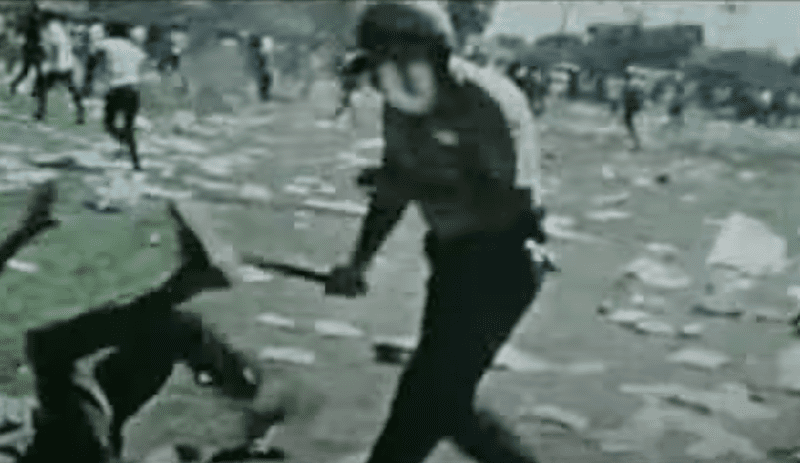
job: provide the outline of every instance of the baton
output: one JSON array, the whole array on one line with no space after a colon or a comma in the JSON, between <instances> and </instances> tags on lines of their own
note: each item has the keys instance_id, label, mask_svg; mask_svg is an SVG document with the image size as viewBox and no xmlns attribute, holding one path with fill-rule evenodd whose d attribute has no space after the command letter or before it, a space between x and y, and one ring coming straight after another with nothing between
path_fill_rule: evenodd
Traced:
<instances>
[{"instance_id":1,"label":"baton","mask_svg":"<svg viewBox=\"0 0 800 463\"><path fill-rule=\"evenodd\" d=\"M269 260L252 254L243 254L242 261L247 264L263 270L268 270L276 272L286 276L300 278L312 282L324 284L330 279L330 273L317 270L307 266Z\"/></svg>"}]
</instances>

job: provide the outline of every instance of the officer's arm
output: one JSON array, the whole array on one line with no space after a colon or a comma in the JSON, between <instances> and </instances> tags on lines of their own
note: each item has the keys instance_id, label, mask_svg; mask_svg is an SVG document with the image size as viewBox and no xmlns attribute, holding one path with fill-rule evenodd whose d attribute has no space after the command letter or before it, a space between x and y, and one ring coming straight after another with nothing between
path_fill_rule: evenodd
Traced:
<instances>
[{"instance_id":1,"label":"officer's arm","mask_svg":"<svg viewBox=\"0 0 800 463\"><path fill-rule=\"evenodd\" d=\"M402 132L402 123L395 118L393 112L389 110L384 112L384 137L386 144L384 151L384 165L379 169L373 169L369 179L359 179L363 186L369 186L371 198L368 211L361 228L355 249L351 258L351 266L364 271L401 218L409 202L408 196L403 193L402 188L396 188L396 183L386 175L386 165L391 163L393 158L406 148L403 144L408 141Z\"/></svg>"},{"instance_id":2,"label":"officer's arm","mask_svg":"<svg viewBox=\"0 0 800 463\"><path fill-rule=\"evenodd\" d=\"M362 224L356 246L351 258L350 265L363 271L367 268L378 251L401 218L409 202L400 200L387 201L376 192L372 199L366 216Z\"/></svg>"}]
</instances>

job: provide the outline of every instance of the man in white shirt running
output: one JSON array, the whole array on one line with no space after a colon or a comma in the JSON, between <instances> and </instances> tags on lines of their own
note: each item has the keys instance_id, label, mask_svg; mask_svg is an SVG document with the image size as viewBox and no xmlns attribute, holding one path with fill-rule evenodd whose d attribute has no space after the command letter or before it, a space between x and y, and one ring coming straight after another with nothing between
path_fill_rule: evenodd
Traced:
<instances>
[{"instance_id":1,"label":"man in white shirt running","mask_svg":"<svg viewBox=\"0 0 800 463\"><path fill-rule=\"evenodd\" d=\"M140 70L147 57L146 53L132 42L128 33L129 27L124 24L109 24L107 28L108 38L100 40L96 45L95 53L90 59L88 69L87 84L90 85L92 74L99 60L100 54L104 55L110 74L109 88L106 98L104 125L110 135L128 146L134 169L141 170L134 135L134 122L140 106L140 99L139 86L141 79ZM115 124L117 116L120 111L124 117L124 126L120 129Z\"/></svg>"},{"instance_id":2,"label":"man in white shirt running","mask_svg":"<svg viewBox=\"0 0 800 463\"><path fill-rule=\"evenodd\" d=\"M74 55L71 37L65 27L65 16L46 11L43 15L43 44L45 51L45 59L42 65L42 73L37 80L36 85L37 89L38 105L34 118L40 121L44 119L46 112L48 91L57 83L64 83L71 94L76 108L76 124L84 124L84 109L80 92L75 84L74 73L77 61Z\"/></svg>"}]
</instances>

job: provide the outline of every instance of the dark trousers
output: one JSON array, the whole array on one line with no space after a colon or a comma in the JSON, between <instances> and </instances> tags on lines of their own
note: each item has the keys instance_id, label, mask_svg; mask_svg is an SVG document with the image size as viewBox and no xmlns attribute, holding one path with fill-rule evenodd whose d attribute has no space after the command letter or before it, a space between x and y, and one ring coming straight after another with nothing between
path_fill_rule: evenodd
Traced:
<instances>
[{"instance_id":1,"label":"dark trousers","mask_svg":"<svg viewBox=\"0 0 800 463\"><path fill-rule=\"evenodd\" d=\"M270 97L270 93L272 85L272 75L266 71L259 76L259 94L262 101L267 101Z\"/></svg>"},{"instance_id":2,"label":"dark trousers","mask_svg":"<svg viewBox=\"0 0 800 463\"><path fill-rule=\"evenodd\" d=\"M26 77L32 68L36 71L36 79L38 80L41 73L41 52L36 49L24 49L22 54L23 64L19 74L14 79L10 85L11 93L15 93L18 86ZM38 91L38 88L33 90Z\"/></svg>"},{"instance_id":3,"label":"dark trousers","mask_svg":"<svg viewBox=\"0 0 800 463\"><path fill-rule=\"evenodd\" d=\"M634 122L634 118L637 112L629 108L625 108L623 119L626 128L630 136L634 143L634 147L637 148L640 146L640 142L635 126Z\"/></svg>"},{"instance_id":4,"label":"dark trousers","mask_svg":"<svg viewBox=\"0 0 800 463\"><path fill-rule=\"evenodd\" d=\"M134 169L138 170L141 169L137 152L137 148L134 135L134 125L136 116L139 110L140 104L139 92L132 86L113 87L106 95L106 102L104 118L104 126L107 132L113 137L122 143L128 145L130 154ZM122 113L124 118L124 126L121 128L116 127L115 123L118 113Z\"/></svg>"},{"instance_id":5,"label":"dark trousers","mask_svg":"<svg viewBox=\"0 0 800 463\"><path fill-rule=\"evenodd\" d=\"M82 97L80 92L75 84L72 71L52 71L44 74L40 74L37 79L36 90L38 101L38 108L35 117L40 120L43 119L46 113L48 92L56 83L62 83L66 85L73 99L76 109L76 120L78 124L82 124L84 120L84 108L82 102Z\"/></svg>"},{"instance_id":6,"label":"dark trousers","mask_svg":"<svg viewBox=\"0 0 800 463\"><path fill-rule=\"evenodd\" d=\"M491 413L476 411L473 403L478 383L534 298L541 284L522 239L512 236L473 237L450 243L440 243L430 235L426 239L426 253L432 268L432 275L427 284L428 293L423 317L420 343L400 379L389 417L381 435L373 448L369 463L418 463L424 460L441 439L448 437L465 453L481 462L492 463L532 463L536 461Z\"/></svg>"}]
</instances>

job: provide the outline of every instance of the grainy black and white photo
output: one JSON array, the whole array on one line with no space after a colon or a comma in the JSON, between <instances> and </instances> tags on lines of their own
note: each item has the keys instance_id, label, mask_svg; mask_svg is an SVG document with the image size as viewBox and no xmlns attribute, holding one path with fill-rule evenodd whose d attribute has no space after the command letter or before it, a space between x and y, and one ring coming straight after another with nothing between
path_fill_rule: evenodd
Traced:
<instances>
[{"instance_id":1,"label":"grainy black and white photo","mask_svg":"<svg viewBox=\"0 0 800 463\"><path fill-rule=\"evenodd\" d=\"M800 29L800 2L734 1L374 0L0 0L0 463L195 463L268 461L298 463L800 463Z\"/></svg>"}]
</instances>

